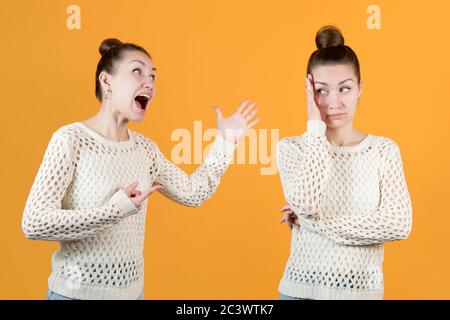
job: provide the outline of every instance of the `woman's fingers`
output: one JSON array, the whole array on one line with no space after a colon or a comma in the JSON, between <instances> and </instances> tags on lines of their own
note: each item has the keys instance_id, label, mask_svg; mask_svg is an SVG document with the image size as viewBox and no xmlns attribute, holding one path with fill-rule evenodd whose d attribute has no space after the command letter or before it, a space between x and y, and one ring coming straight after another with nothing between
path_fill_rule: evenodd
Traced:
<instances>
[{"instance_id":1,"label":"woman's fingers","mask_svg":"<svg viewBox=\"0 0 450 320\"><path fill-rule=\"evenodd\" d=\"M286 208L285 207L279 212L282 212L290 216L294 216L295 218L295 214L290 207Z\"/></svg>"},{"instance_id":2,"label":"woman's fingers","mask_svg":"<svg viewBox=\"0 0 450 320\"><path fill-rule=\"evenodd\" d=\"M245 99L247 100L244 100L238 108L236 112L237 113L241 113L247 104L249 101L250 103L250 99Z\"/></svg>"},{"instance_id":3,"label":"woman's fingers","mask_svg":"<svg viewBox=\"0 0 450 320\"><path fill-rule=\"evenodd\" d=\"M292 217L292 222L293 226L294 224L298 226L300 226L298 219L298 217L294 215Z\"/></svg>"},{"instance_id":4,"label":"woman's fingers","mask_svg":"<svg viewBox=\"0 0 450 320\"><path fill-rule=\"evenodd\" d=\"M223 119L223 115L220 108L217 106L215 106L213 107L216 113L216 116L217 122L221 121Z\"/></svg>"},{"instance_id":5,"label":"woman's fingers","mask_svg":"<svg viewBox=\"0 0 450 320\"><path fill-rule=\"evenodd\" d=\"M141 191L137 190L132 190L134 191L131 191L130 197L133 197L138 196L142 194Z\"/></svg>"},{"instance_id":6,"label":"woman's fingers","mask_svg":"<svg viewBox=\"0 0 450 320\"><path fill-rule=\"evenodd\" d=\"M139 201L143 202L147 198L152 194L162 188L164 187L161 185L154 185L146 191L142 193L139 197L137 197Z\"/></svg>"},{"instance_id":7,"label":"woman's fingers","mask_svg":"<svg viewBox=\"0 0 450 320\"><path fill-rule=\"evenodd\" d=\"M253 127L259 122L259 118L256 119L247 125L248 130L249 129Z\"/></svg>"},{"instance_id":8,"label":"woman's fingers","mask_svg":"<svg viewBox=\"0 0 450 320\"><path fill-rule=\"evenodd\" d=\"M321 119L321 113L315 99L314 88L314 82L313 78L311 74L308 74L307 78L306 79L306 91L307 99L308 119L322 120Z\"/></svg>"},{"instance_id":9,"label":"woman's fingers","mask_svg":"<svg viewBox=\"0 0 450 320\"><path fill-rule=\"evenodd\" d=\"M291 211L290 212L286 212L287 218L287 220L292 230L292 227L294 224L299 225L298 221L298 217Z\"/></svg>"},{"instance_id":10,"label":"woman's fingers","mask_svg":"<svg viewBox=\"0 0 450 320\"><path fill-rule=\"evenodd\" d=\"M133 204L134 204L138 207L140 207L143 202L152 194L157 191L165 187L159 184L154 184L154 185L144 192L138 191L140 190L135 190L132 192L134 195L133 197L129 196L132 200Z\"/></svg>"},{"instance_id":11,"label":"woman's fingers","mask_svg":"<svg viewBox=\"0 0 450 320\"><path fill-rule=\"evenodd\" d=\"M134 182L123 189L128 196L131 196L132 192L137 186L139 183L139 181L136 181Z\"/></svg>"},{"instance_id":12,"label":"woman's fingers","mask_svg":"<svg viewBox=\"0 0 450 320\"><path fill-rule=\"evenodd\" d=\"M292 228L292 221L290 219L289 214L284 214L280 221L280 224L284 223L285 221L291 230Z\"/></svg>"},{"instance_id":13,"label":"woman's fingers","mask_svg":"<svg viewBox=\"0 0 450 320\"><path fill-rule=\"evenodd\" d=\"M312 77L313 76L309 75L308 76L306 79L306 90L308 99L313 99L314 97L313 86L313 82Z\"/></svg>"},{"instance_id":14,"label":"woman's fingers","mask_svg":"<svg viewBox=\"0 0 450 320\"><path fill-rule=\"evenodd\" d=\"M288 221L287 223L289 228L292 230L293 226L291 221Z\"/></svg>"},{"instance_id":15,"label":"woman's fingers","mask_svg":"<svg viewBox=\"0 0 450 320\"><path fill-rule=\"evenodd\" d=\"M292 223L290 215L287 213L285 213L286 221L287 224L290 229L292 229Z\"/></svg>"},{"instance_id":16,"label":"woman's fingers","mask_svg":"<svg viewBox=\"0 0 450 320\"><path fill-rule=\"evenodd\" d=\"M280 212L283 212L287 210L291 210L289 204L287 204L281 208Z\"/></svg>"},{"instance_id":17,"label":"woman's fingers","mask_svg":"<svg viewBox=\"0 0 450 320\"><path fill-rule=\"evenodd\" d=\"M150 193L151 194L159 190L164 188L164 186L160 184L153 184L151 188L149 189Z\"/></svg>"},{"instance_id":18,"label":"woman's fingers","mask_svg":"<svg viewBox=\"0 0 450 320\"><path fill-rule=\"evenodd\" d=\"M255 116L258 111L258 108L255 108L251 113L245 116L246 121L247 123Z\"/></svg>"},{"instance_id":19,"label":"woman's fingers","mask_svg":"<svg viewBox=\"0 0 450 320\"><path fill-rule=\"evenodd\" d=\"M308 95L310 98L314 98L314 85L312 75L308 75L307 82L307 91Z\"/></svg>"},{"instance_id":20,"label":"woman's fingers","mask_svg":"<svg viewBox=\"0 0 450 320\"><path fill-rule=\"evenodd\" d=\"M255 107L256 106L256 102L252 102L241 112L243 116L247 116Z\"/></svg>"}]
</instances>

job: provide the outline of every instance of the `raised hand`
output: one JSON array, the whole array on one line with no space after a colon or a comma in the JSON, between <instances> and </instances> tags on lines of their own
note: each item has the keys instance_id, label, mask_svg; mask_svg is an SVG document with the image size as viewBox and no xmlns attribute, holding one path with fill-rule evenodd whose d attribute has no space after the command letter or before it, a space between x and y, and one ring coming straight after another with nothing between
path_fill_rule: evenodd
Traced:
<instances>
[{"instance_id":1,"label":"raised hand","mask_svg":"<svg viewBox=\"0 0 450 320\"><path fill-rule=\"evenodd\" d=\"M259 120L258 118L252 120L256 114L258 110L256 103L251 101L247 99L240 105L235 113L228 118L224 118L220 108L216 106L214 108L216 112L218 129L225 139L233 143L237 143L238 140L246 133L248 129L252 128Z\"/></svg>"},{"instance_id":2,"label":"raised hand","mask_svg":"<svg viewBox=\"0 0 450 320\"><path fill-rule=\"evenodd\" d=\"M308 120L321 120L321 116L320 109L319 109L315 100L314 91L314 84L313 77L310 73L306 78L306 88L307 104Z\"/></svg>"},{"instance_id":3,"label":"raised hand","mask_svg":"<svg viewBox=\"0 0 450 320\"><path fill-rule=\"evenodd\" d=\"M140 209L141 206L144 201L152 194L162 188L163 188L163 186L159 184L153 184L153 186L146 191L142 192L136 189L139 183L140 182L136 181L125 188L123 189L124 191L131 200L136 207L136 208Z\"/></svg>"}]
</instances>

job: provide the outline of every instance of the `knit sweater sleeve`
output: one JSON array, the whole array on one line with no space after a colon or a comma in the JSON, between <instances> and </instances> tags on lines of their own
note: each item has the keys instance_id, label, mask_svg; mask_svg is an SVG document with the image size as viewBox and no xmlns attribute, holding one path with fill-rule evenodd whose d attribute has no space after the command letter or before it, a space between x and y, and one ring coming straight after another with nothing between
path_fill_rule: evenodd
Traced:
<instances>
[{"instance_id":1,"label":"knit sweater sleeve","mask_svg":"<svg viewBox=\"0 0 450 320\"><path fill-rule=\"evenodd\" d=\"M348 245L370 245L399 240L403 240L407 238L411 232L412 226L412 211L411 202L405 179L401 157L398 146L393 142L391 142L383 161L380 173L380 203L378 209L372 212L361 212L360 214L352 216L330 216L326 215L313 219L300 219L300 225L306 228L320 233L341 244Z\"/></svg>"},{"instance_id":2,"label":"knit sweater sleeve","mask_svg":"<svg viewBox=\"0 0 450 320\"><path fill-rule=\"evenodd\" d=\"M319 209L330 173L331 165L331 158L329 152L329 146L325 134L326 126L324 122L319 120L309 120L307 123L307 132L300 139L292 138L286 138L281 140L277 145L277 160L284 196L290 207L297 216L312 217L319 213Z\"/></svg>"},{"instance_id":3,"label":"knit sweater sleeve","mask_svg":"<svg viewBox=\"0 0 450 320\"><path fill-rule=\"evenodd\" d=\"M153 142L153 148L157 156L158 168L157 176L155 182L164 186L161 193L178 203L186 206L195 207L200 205L212 196L219 185L221 176L223 175L233 159L235 144L228 141L218 134L203 164L198 167L196 171L189 175L175 165L164 156L157 146Z\"/></svg>"},{"instance_id":4,"label":"knit sweater sleeve","mask_svg":"<svg viewBox=\"0 0 450 320\"><path fill-rule=\"evenodd\" d=\"M30 191L25 207L22 219L22 228L25 235L28 239L39 240L49 240L66 241L82 239L92 236L111 227L124 218L138 212L133 204L124 191L120 190L114 193L107 203L100 207L83 210L70 210L62 208L62 200L68 187L72 181L75 165L73 144L70 133L64 132L60 129L54 133L45 152L44 157Z\"/></svg>"}]
</instances>

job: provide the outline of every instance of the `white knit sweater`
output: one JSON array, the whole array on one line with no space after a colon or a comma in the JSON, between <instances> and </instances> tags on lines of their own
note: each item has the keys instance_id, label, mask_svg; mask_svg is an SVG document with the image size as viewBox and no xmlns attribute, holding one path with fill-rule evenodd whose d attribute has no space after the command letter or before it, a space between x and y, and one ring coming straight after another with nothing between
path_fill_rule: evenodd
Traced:
<instances>
[{"instance_id":1,"label":"white knit sweater","mask_svg":"<svg viewBox=\"0 0 450 320\"><path fill-rule=\"evenodd\" d=\"M28 239L60 241L61 248L52 257L52 272L48 281L49 289L61 295L79 299L137 299L143 291L144 277L143 250L147 200L137 209L122 189L135 181L139 181L138 189L145 192L155 181L163 185L162 194L181 204L194 207L200 205L214 193L222 176L232 160L235 146L218 135L204 163L191 175L187 175L164 157L154 142L128 128L129 140L122 142L108 140L79 122L61 127L53 134L27 200L21 225Z\"/></svg>"},{"instance_id":2,"label":"white knit sweater","mask_svg":"<svg viewBox=\"0 0 450 320\"><path fill-rule=\"evenodd\" d=\"M307 124L307 131L303 136L283 138L277 146L277 159L285 198L299 219L300 226L295 226L292 231L290 255L279 288L279 292L290 296L313 299L383 299L383 277L382 264L384 256L383 242L407 239L412 227L412 212L410 198L405 180L399 149L395 142L387 138L369 135L356 146L334 146L325 137L326 126L324 122L319 120L310 120Z\"/></svg>"}]
</instances>

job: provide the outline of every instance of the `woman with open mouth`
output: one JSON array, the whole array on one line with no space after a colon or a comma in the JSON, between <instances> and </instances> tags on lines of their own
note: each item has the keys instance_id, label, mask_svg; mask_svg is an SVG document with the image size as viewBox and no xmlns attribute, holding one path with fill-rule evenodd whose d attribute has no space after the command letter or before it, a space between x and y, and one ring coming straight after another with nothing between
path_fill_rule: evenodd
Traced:
<instances>
[{"instance_id":1,"label":"woman with open mouth","mask_svg":"<svg viewBox=\"0 0 450 320\"><path fill-rule=\"evenodd\" d=\"M101 104L99 111L89 119L63 126L53 134L27 200L22 221L22 227L27 239L59 241L61 246L52 259L52 271L48 281L47 300L82 299L143 299L144 285L144 269L143 252L146 211L149 196L156 191L185 206L197 207L211 197L219 185L220 179L233 159L236 142L258 122L256 103L245 100L231 117L223 118L220 108L215 107L219 132L203 164L193 174L188 175L165 158L154 142L145 136L126 128L129 122L139 122L143 120L155 92L156 68L149 53L137 44L123 43L116 39L105 39L100 46L101 57L96 70L96 96Z\"/></svg>"}]
</instances>

